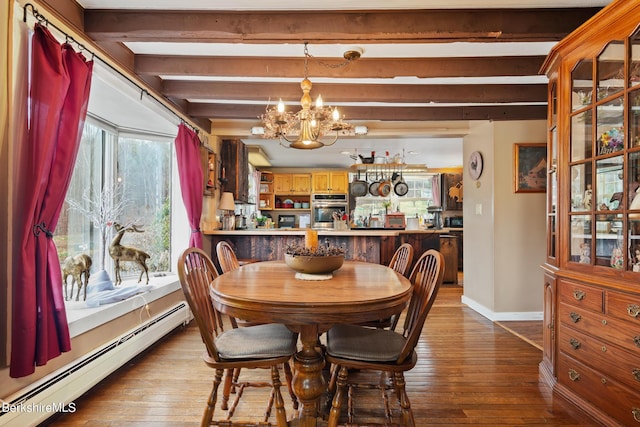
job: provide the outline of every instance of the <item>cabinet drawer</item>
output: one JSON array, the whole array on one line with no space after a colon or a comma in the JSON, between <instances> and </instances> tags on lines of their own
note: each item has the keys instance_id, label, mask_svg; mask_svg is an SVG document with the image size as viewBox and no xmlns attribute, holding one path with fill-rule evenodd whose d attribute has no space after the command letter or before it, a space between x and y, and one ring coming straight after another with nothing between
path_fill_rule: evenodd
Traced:
<instances>
[{"instance_id":1,"label":"cabinet drawer","mask_svg":"<svg viewBox=\"0 0 640 427\"><path fill-rule=\"evenodd\" d=\"M562 302L594 311L601 312L603 311L603 290L598 288L567 281L561 281L559 284L559 300Z\"/></svg>"},{"instance_id":2,"label":"cabinet drawer","mask_svg":"<svg viewBox=\"0 0 640 427\"><path fill-rule=\"evenodd\" d=\"M640 325L640 296L636 294L628 294L620 292L608 291L605 297L606 302L605 306L607 315L635 323L636 325Z\"/></svg>"},{"instance_id":3,"label":"cabinet drawer","mask_svg":"<svg viewBox=\"0 0 640 427\"><path fill-rule=\"evenodd\" d=\"M558 319L560 323L589 334L599 336L603 333L602 329L606 322L604 322L604 315L600 313L594 313L584 309L567 304L561 303L558 307Z\"/></svg>"},{"instance_id":4,"label":"cabinet drawer","mask_svg":"<svg viewBox=\"0 0 640 427\"><path fill-rule=\"evenodd\" d=\"M633 389L640 389L640 353L634 354L626 351L612 344L607 343L593 337L571 329L561 325L559 336L559 350L569 355L575 359L584 363L598 370L605 372L609 376Z\"/></svg>"},{"instance_id":5,"label":"cabinet drawer","mask_svg":"<svg viewBox=\"0 0 640 427\"><path fill-rule=\"evenodd\" d=\"M620 346L636 355L640 356L640 324L636 325L612 317L606 316L601 323L602 323L602 329L600 336L608 341Z\"/></svg>"},{"instance_id":6,"label":"cabinet drawer","mask_svg":"<svg viewBox=\"0 0 640 427\"><path fill-rule=\"evenodd\" d=\"M561 353L558 362L558 382L566 387L618 421L622 426L640 426L640 394L637 389L635 391L627 388L597 371Z\"/></svg>"}]
</instances>

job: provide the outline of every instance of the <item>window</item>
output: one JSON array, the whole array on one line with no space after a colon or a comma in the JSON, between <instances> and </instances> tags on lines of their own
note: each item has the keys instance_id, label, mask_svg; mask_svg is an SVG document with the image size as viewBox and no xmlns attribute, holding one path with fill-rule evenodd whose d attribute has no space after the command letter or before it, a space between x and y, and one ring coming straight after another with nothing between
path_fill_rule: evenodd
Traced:
<instances>
[{"instance_id":1,"label":"window","mask_svg":"<svg viewBox=\"0 0 640 427\"><path fill-rule=\"evenodd\" d=\"M151 255L147 263L150 272L161 272L170 270L171 202L171 187L172 145L168 139L128 135L119 137L117 131L94 120L88 120L85 125L72 179L54 238L61 262L67 257L83 253L90 255L93 262L92 273L103 268L114 278L113 262L108 255L108 247L113 234L113 220L124 224L135 223L144 232L138 233L126 233L121 244L143 250ZM121 274L125 281L128 276L137 276L141 270L135 263L126 262L121 264ZM96 221L96 214L100 206L107 215ZM102 231L106 231L104 248L102 242ZM97 226L103 221L104 230Z\"/></svg>"},{"instance_id":2,"label":"window","mask_svg":"<svg viewBox=\"0 0 640 427\"><path fill-rule=\"evenodd\" d=\"M403 178L407 184L409 189L407 195L400 197L392 192L390 196L386 198L369 195L357 198L354 210L354 217L364 219L370 215L375 216L384 214L386 209L385 204L388 204L388 211L391 212L398 210L404 213L408 217L412 217L421 216L426 217L427 213L427 207L434 205L432 187L432 175L428 174L404 174Z\"/></svg>"}]
</instances>

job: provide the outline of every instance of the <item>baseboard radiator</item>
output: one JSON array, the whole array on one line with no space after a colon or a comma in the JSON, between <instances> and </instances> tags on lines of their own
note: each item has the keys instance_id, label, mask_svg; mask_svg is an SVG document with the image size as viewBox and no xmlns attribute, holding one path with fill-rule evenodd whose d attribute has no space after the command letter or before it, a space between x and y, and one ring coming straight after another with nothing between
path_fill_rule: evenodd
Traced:
<instances>
[{"instance_id":1,"label":"baseboard radiator","mask_svg":"<svg viewBox=\"0 0 640 427\"><path fill-rule=\"evenodd\" d=\"M171 308L103 346L42 379L1 402L0 419L0 426L16 427L35 426L52 416L57 412L75 412L75 400L113 372L177 327L187 323L191 318L191 313L186 303L182 302Z\"/></svg>"}]
</instances>

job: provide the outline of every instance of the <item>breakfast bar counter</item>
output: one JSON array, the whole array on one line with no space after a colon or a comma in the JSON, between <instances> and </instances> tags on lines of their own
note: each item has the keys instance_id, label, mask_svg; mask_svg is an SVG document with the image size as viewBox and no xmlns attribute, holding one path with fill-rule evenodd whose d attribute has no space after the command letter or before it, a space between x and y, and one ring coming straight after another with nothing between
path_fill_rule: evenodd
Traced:
<instances>
[{"instance_id":1,"label":"breakfast bar counter","mask_svg":"<svg viewBox=\"0 0 640 427\"><path fill-rule=\"evenodd\" d=\"M411 243L415 250L414 261L424 251L428 249L440 249L440 235L449 235L452 230L445 228L441 229L411 230L376 229L322 230L318 230L318 238L320 243L328 243L333 246L342 246L346 248L345 259L388 265L397 247L404 243ZM234 249L239 259L258 261L284 260L284 253L287 246L292 245L304 246L306 229L248 229L246 230L223 230L205 231L203 240L204 250L210 253L215 261L215 247L219 241L227 241Z\"/></svg>"}]
</instances>

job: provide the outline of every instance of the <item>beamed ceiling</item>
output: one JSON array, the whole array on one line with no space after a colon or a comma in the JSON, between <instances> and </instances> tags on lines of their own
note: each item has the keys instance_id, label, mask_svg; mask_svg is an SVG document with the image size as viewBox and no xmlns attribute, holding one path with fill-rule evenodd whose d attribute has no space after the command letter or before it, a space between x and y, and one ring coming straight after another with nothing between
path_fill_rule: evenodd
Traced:
<instances>
[{"instance_id":1,"label":"beamed ceiling","mask_svg":"<svg viewBox=\"0 0 640 427\"><path fill-rule=\"evenodd\" d=\"M65 19L92 39L103 51L191 119L192 123L214 134L248 137L251 127L261 125L257 117L281 97L291 110L299 110L300 82L303 76L304 41L309 43L308 75L313 83L312 97L322 94L326 104L339 106L348 121L369 126L371 138L407 138L460 138L473 120L538 120L546 118L547 78L538 74L549 48L600 10L609 1L545 0L523 2L506 0L482 2L484 9L470 9L476 2L460 0L440 1L367 1L367 10L357 1L326 1L320 11L299 9L301 1L189 1L47 0ZM361 58L341 67L343 52L355 48L363 49ZM276 141L251 140L274 152ZM345 145L367 152L367 145L359 142Z\"/></svg>"}]
</instances>

